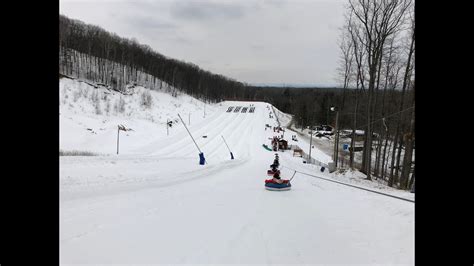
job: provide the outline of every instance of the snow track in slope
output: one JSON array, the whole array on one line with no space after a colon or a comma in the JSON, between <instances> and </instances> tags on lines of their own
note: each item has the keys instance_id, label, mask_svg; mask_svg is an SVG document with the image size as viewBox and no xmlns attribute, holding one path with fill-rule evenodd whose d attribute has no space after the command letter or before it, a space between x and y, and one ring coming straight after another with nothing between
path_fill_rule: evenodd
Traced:
<instances>
[{"instance_id":1,"label":"snow track in slope","mask_svg":"<svg viewBox=\"0 0 474 266\"><path fill-rule=\"evenodd\" d=\"M388 198L302 175L294 176L291 190L283 192L266 191L264 187L268 166L273 162L274 154L262 148L262 142L269 144L268 138L278 133L265 129L265 124L273 124L266 111L266 103L225 102L212 115L190 127L191 133L209 160L208 164L199 166L196 148L182 125L178 124L173 134L142 147L142 155L103 156L84 158L61 158L61 224L60 229L61 263L168 264L359 264L389 264L414 265L414 204ZM280 152L280 164L305 172L318 171L314 167L302 163L302 158L293 157L291 152ZM255 104L255 113L226 113L228 106L246 106ZM220 135L226 139L236 158L232 161ZM282 168L282 178L290 178L293 172Z\"/></svg>"}]
</instances>

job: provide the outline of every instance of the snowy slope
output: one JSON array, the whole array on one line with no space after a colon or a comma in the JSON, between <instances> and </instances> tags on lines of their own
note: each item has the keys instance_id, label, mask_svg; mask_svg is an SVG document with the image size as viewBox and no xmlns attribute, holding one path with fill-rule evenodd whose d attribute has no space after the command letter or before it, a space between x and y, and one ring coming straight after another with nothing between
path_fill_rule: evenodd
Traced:
<instances>
[{"instance_id":1,"label":"snowy slope","mask_svg":"<svg viewBox=\"0 0 474 266\"><path fill-rule=\"evenodd\" d=\"M60 149L65 150L84 150L104 154L115 154L117 143L117 126L121 124L134 131L121 132L120 154L129 154L138 146L143 146L156 139L167 136L166 123L168 119L181 125L177 113L181 114L186 123L195 123L204 120L204 111L207 116L215 112L215 105L205 104L201 101L184 94L173 97L165 91L150 91L142 87L135 87L132 95L123 95L115 91L108 90L103 87L95 88L83 82L66 78L62 78L60 82ZM151 107L147 108L141 105L142 95L149 93L151 98ZM173 135L177 127L169 127L169 134ZM119 108L122 100L123 106L123 112Z\"/></svg>"},{"instance_id":2,"label":"snowy slope","mask_svg":"<svg viewBox=\"0 0 474 266\"><path fill-rule=\"evenodd\" d=\"M65 150L87 150L102 154L98 156L60 156L60 230L61 264L199 264L364 264L393 264L414 265L414 204L299 174L294 177L292 190L284 192L272 192L265 190L263 186L269 164L273 162L274 154L262 148L275 133L265 128L265 124L276 125L275 118L269 118L269 104L261 102L226 102L206 106L206 115L204 119L203 103L184 95L174 98L163 92L152 92L155 108L97 114L93 105L88 105L85 97L76 99L76 103L71 99L81 85L77 81L63 80L61 86L63 100L60 117L61 127L61 148ZM295 157L289 152L279 152L283 178L290 178L293 173L290 169L316 174L318 169L302 163L302 158ZM168 137L164 124L167 118L175 119L180 112L186 124L186 113L191 113L190 131L208 161L206 165L199 165L198 151L181 122L172 127ZM120 154L116 155L117 124L123 124L135 131L121 132ZM250 107L255 106L255 113L226 113L228 106ZM127 99L130 106L138 106L140 93ZM221 136L225 138L235 157L232 161ZM114 95L111 102L118 101L120 96Z\"/></svg>"}]
</instances>

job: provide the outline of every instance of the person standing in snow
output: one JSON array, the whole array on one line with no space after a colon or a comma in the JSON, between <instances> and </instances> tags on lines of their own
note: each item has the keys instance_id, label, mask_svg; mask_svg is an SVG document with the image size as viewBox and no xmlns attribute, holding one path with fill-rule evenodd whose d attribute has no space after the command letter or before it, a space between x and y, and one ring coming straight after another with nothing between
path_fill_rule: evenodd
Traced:
<instances>
[{"instance_id":1,"label":"person standing in snow","mask_svg":"<svg viewBox=\"0 0 474 266\"><path fill-rule=\"evenodd\" d=\"M275 165L277 168L279 165L279 159L278 154L276 154L273 165Z\"/></svg>"},{"instance_id":2,"label":"person standing in snow","mask_svg":"<svg viewBox=\"0 0 474 266\"><path fill-rule=\"evenodd\" d=\"M278 171L279 172L277 168L279 167L278 154L276 154L273 164L270 165L271 169L272 172L275 173Z\"/></svg>"}]
</instances>

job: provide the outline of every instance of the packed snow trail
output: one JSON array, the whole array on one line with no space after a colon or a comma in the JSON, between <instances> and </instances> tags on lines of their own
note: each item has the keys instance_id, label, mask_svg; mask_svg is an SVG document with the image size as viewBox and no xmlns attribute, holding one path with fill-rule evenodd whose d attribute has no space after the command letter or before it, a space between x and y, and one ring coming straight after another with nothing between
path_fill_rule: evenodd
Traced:
<instances>
[{"instance_id":1,"label":"packed snow trail","mask_svg":"<svg viewBox=\"0 0 474 266\"><path fill-rule=\"evenodd\" d=\"M248 264L414 264L414 204L302 175L294 176L292 190L283 192L274 192L263 189L267 171L275 154L262 148L262 144L270 145L268 138L278 134L265 128L265 124L276 125L275 117L270 120L266 103L242 102L224 102L215 113L188 128L208 160L208 165L198 165L198 151L182 125L169 137L153 141L127 154L117 156L61 157L61 209L60 240L62 264L92 263L137 264L143 263L156 264L220 264L225 263ZM289 152L279 152L281 164L303 172L316 171ZM255 104L255 113L226 113L228 106L247 106ZM225 137L236 159L232 160L220 135ZM290 178L293 172L282 168L282 178Z\"/></svg>"}]
</instances>

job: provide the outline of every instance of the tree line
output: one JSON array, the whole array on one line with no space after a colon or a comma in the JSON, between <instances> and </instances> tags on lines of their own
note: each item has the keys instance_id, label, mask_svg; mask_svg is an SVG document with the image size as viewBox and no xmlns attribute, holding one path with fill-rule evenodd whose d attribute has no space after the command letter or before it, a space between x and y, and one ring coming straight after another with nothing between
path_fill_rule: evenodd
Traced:
<instances>
[{"instance_id":1,"label":"tree line","mask_svg":"<svg viewBox=\"0 0 474 266\"><path fill-rule=\"evenodd\" d=\"M339 43L341 57L339 70L344 92L340 108L342 112L353 112L352 128L354 133L355 129L363 127L365 131L365 139L362 162L362 171L367 175L367 179L382 178L387 180L389 186L396 186L402 189L408 189L414 183L414 161L413 157L415 138L415 34L414 3L410 0L349 0L346 6L345 19ZM357 118L359 114L364 117L361 125ZM353 163L353 154L351 153L350 165ZM378 138L374 140L374 133L378 133ZM390 166L385 168L388 160ZM349 91L349 87L356 88ZM352 100L352 104L346 103Z\"/></svg>"},{"instance_id":2,"label":"tree line","mask_svg":"<svg viewBox=\"0 0 474 266\"><path fill-rule=\"evenodd\" d=\"M224 98L246 98L250 96L245 84L226 77L203 70L194 64L181 61L166 57L154 51L147 45L140 44L135 40L120 37L97 26L88 24L60 15L59 32L59 65L61 74L84 78L96 82L106 84L119 91L125 91L128 84L141 84L153 89L161 89L164 82L176 90L181 91L194 97L202 99L208 102L217 102ZM176 91L172 92L176 95Z\"/></svg>"}]
</instances>

